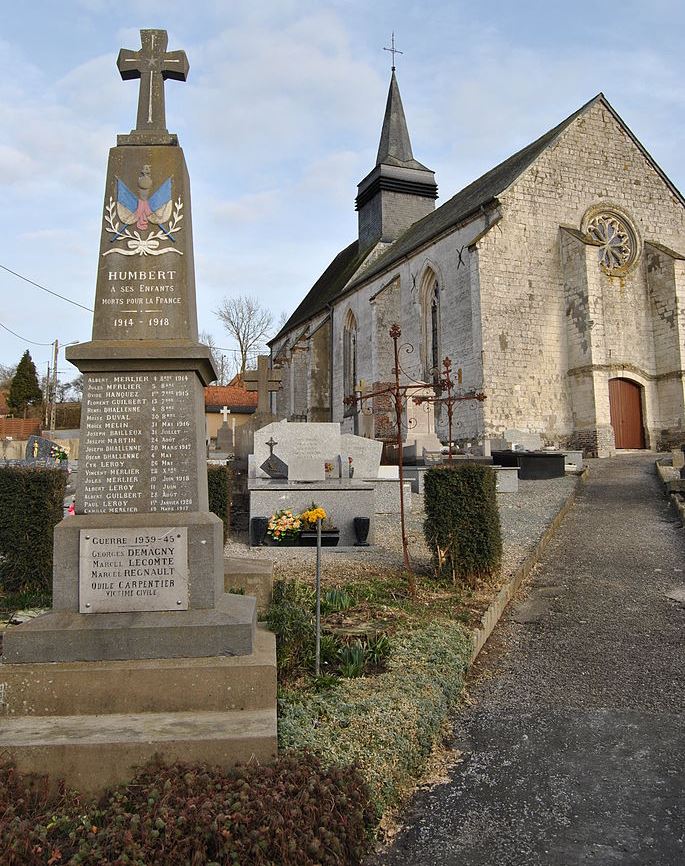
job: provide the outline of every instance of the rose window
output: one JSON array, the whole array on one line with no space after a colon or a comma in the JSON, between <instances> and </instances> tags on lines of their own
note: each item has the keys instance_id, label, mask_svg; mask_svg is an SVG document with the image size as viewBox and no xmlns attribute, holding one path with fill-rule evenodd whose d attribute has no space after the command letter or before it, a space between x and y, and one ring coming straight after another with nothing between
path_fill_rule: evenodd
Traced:
<instances>
[{"instance_id":1,"label":"rose window","mask_svg":"<svg viewBox=\"0 0 685 866\"><path fill-rule=\"evenodd\" d=\"M587 225L587 232L593 239L599 243L599 260L602 267L609 273L624 269L635 260L637 247L634 234L627 224L614 213L602 213L592 218Z\"/></svg>"}]
</instances>

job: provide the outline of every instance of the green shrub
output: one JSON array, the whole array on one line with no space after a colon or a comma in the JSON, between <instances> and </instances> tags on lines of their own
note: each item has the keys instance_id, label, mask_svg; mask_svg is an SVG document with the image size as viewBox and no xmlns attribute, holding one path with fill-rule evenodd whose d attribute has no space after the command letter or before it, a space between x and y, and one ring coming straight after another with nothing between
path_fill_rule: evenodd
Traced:
<instances>
[{"instance_id":1,"label":"green shrub","mask_svg":"<svg viewBox=\"0 0 685 866\"><path fill-rule=\"evenodd\" d=\"M426 472L424 483L425 512L424 533L427 544L432 553L435 570L438 577L451 579L455 584L458 578L473 586L478 578L490 576L498 570L501 561L502 547L499 513L497 505L495 473L489 466L468 463L435 467Z\"/></svg>"},{"instance_id":2,"label":"green shrub","mask_svg":"<svg viewBox=\"0 0 685 866\"><path fill-rule=\"evenodd\" d=\"M386 672L376 676L341 680L337 688L313 693L282 691L279 700L279 746L284 751L306 749L319 755L324 766L351 765L358 767L369 788L378 815L395 803L411 781L419 776L451 710L457 705L463 685L464 674L472 651L471 639L457 624L434 624L395 640Z\"/></svg>"},{"instance_id":3,"label":"green shrub","mask_svg":"<svg viewBox=\"0 0 685 866\"><path fill-rule=\"evenodd\" d=\"M367 789L356 768L324 768L315 755L289 755L268 766L251 765L228 770L202 765L148 764L126 785L109 790L97 803L81 800L70 791L51 793L46 780L36 786L8 765L0 767L0 862L5 866L45 866L49 864L83 864L87 866L191 866L228 864L296 866L358 864L368 849L374 816Z\"/></svg>"},{"instance_id":4,"label":"green shrub","mask_svg":"<svg viewBox=\"0 0 685 866\"><path fill-rule=\"evenodd\" d=\"M276 634L278 671L280 676L287 676L296 672L313 671L314 667L316 632L315 623L315 594L313 589L307 585L298 581L279 580L274 582L272 601L267 613L268 628Z\"/></svg>"},{"instance_id":5,"label":"green shrub","mask_svg":"<svg viewBox=\"0 0 685 866\"><path fill-rule=\"evenodd\" d=\"M208 486L209 510L220 518L223 523L223 536L225 542L229 536L230 524L230 512L233 476L232 470L226 465L208 465Z\"/></svg>"},{"instance_id":6,"label":"green shrub","mask_svg":"<svg viewBox=\"0 0 685 866\"><path fill-rule=\"evenodd\" d=\"M52 587L53 533L55 525L62 520L67 474L63 469L37 467L7 466L0 468L0 592L5 593L21 593L26 592L49 593Z\"/></svg>"}]
</instances>

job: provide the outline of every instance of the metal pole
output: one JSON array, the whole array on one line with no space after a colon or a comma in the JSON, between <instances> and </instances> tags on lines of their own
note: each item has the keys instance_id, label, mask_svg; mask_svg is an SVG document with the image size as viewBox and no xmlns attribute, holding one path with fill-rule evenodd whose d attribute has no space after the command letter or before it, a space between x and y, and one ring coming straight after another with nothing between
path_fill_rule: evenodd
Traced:
<instances>
[{"instance_id":1,"label":"metal pole","mask_svg":"<svg viewBox=\"0 0 685 866\"><path fill-rule=\"evenodd\" d=\"M321 626L321 518L317 520L317 542L316 565L316 639L315 662L315 676L320 676L320 648Z\"/></svg>"},{"instance_id":2,"label":"metal pole","mask_svg":"<svg viewBox=\"0 0 685 866\"><path fill-rule=\"evenodd\" d=\"M51 392L50 423L49 430L54 431L55 430L56 420L56 397L58 365L58 340L56 339L54 343L53 366L53 372Z\"/></svg>"},{"instance_id":3,"label":"metal pole","mask_svg":"<svg viewBox=\"0 0 685 866\"><path fill-rule=\"evenodd\" d=\"M389 334L393 340L394 350L394 359L395 365L393 370L395 378L394 397L397 435L396 442L398 450L400 507L401 529L404 567L407 572L409 593L413 596L417 595L415 581L409 558L408 543L405 520L404 493L403 446L402 431L401 427L403 406L400 385L400 374L398 340L401 335L401 328L396 324L391 327Z\"/></svg>"}]
</instances>

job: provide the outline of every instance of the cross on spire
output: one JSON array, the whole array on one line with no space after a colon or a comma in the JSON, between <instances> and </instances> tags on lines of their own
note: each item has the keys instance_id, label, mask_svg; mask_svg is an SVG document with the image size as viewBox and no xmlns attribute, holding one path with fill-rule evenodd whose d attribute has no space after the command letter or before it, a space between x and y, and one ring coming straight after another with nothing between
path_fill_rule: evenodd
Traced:
<instances>
[{"instance_id":1,"label":"cross on spire","mask_svg":"<svg viewBox=\"0 0 685 866\"><path fill-rule=\"evenodd\" d=\"M117 63L122 79L127 80L141 78L136 126L135 133L166 133L164 80L170 78L185 82L190 68L185 51L167 52L168 37L166 30L141 30L141 49L137 51L121 49L118 56Z\"/></svg>"},{"instance_id":2,"label":"cross on spire","mask_svg":"<svg viewBox=\"0 0 685 866\"><path fill-rule=\"evenodd\" d=\"M403 54L403 52L395 48L395 43L394 30L391 35L391 48L384 47L383 51L384 50L390 52L392 55L392 66L391 68L394 73L396 68L395 63L395 54Z\"/></svg>"}]
</instances>

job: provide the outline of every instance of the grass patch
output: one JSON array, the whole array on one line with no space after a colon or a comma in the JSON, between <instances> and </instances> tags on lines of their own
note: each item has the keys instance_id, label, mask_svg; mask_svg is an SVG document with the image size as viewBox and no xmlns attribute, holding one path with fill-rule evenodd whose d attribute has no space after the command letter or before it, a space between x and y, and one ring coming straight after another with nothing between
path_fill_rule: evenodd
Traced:
<instances>
[{"instance_id":1,"label":"grass patch","mask_svg":"<svg viewBox=\"0 0 685 866\"><path fill-rule=\"evenodd\" d=\"M0 611L12 612L29 609L48 608L52 607L52 595L50 591L34 590L26 590L17 592L0 594Z\"/></svg>"},{"instance_id":2,"label":"grass patch","mask_svg":"<svg viewBox=\"0 0 685 866\"><path fill-rule=\"evenodd\" d=\"M471 639L457 623L433 623L394 640L386 671L376 676L341 680L336 687L321 691L298 689L282 690L279 700L279 747L285 751L306 749L319 756L324 766L356 766L369 788L377 817L397 802L412 780L420 774L449 713L458 703L471 650Z\"/></svg>"}]
</instances>

